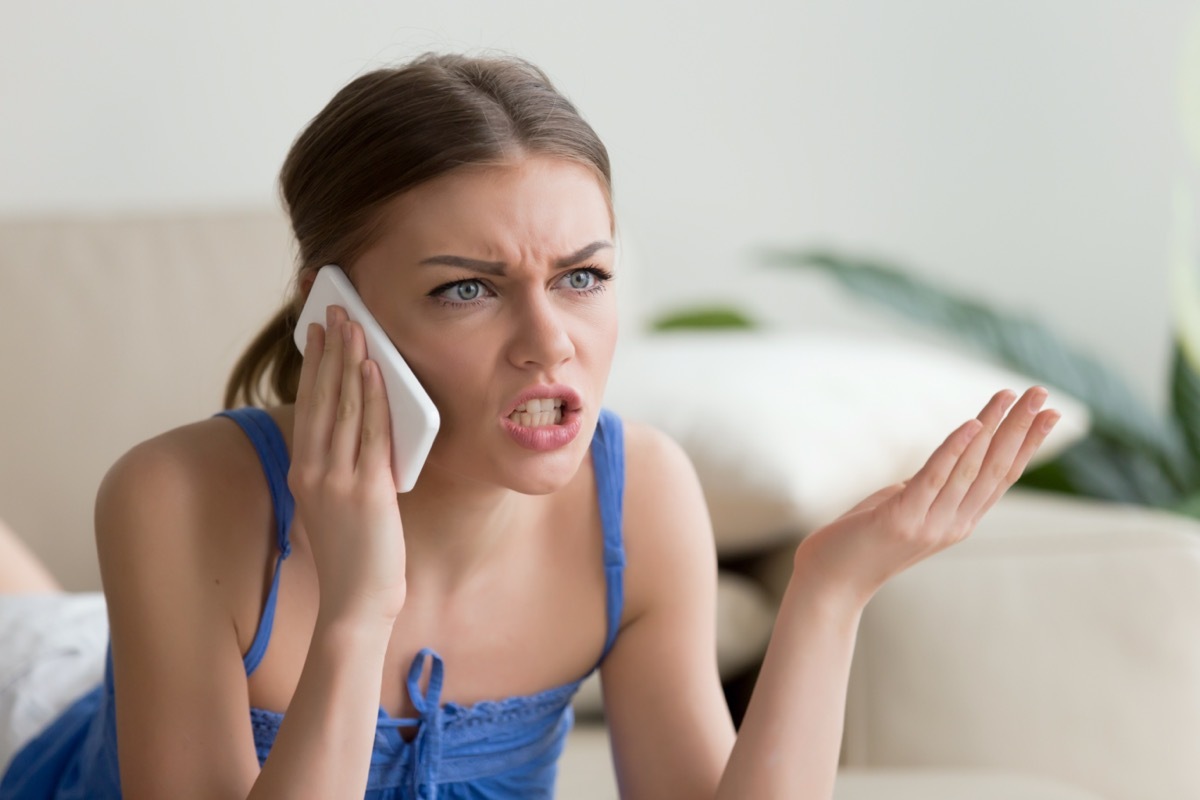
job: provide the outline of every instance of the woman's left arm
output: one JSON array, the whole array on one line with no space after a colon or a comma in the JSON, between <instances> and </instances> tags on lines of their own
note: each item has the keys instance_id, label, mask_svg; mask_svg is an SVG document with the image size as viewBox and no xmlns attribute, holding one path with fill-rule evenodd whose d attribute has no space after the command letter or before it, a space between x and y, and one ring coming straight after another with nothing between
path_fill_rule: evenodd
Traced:
<instances>
[{"instance_id":1,"label":"woman's left arm","mask_svg":"<svg viewBox=\"0 0 1200 800\"><path fill-rule=\"evenodd\" d=\"M835 521L809 535L796 551L794 574L786 590L746 715L735 739L715 667L715 558L709 522L696 476L680 447L658 433L652 446L628 448L627 466L642 474L641 484L627 481L628 566L631 616L602 668L606 713L622 798L786 798L790 800L827 800L832 796L841 741L850 665L862 609L891 576L968 536L980 518L1016 480L1057 419L1056 411L1038 412L1046 391L1034 386L1004 418L1016 395L1006 391L996 394L979 415L952 433L911 479L876 492Z\"/></svg>"}]
</instances>

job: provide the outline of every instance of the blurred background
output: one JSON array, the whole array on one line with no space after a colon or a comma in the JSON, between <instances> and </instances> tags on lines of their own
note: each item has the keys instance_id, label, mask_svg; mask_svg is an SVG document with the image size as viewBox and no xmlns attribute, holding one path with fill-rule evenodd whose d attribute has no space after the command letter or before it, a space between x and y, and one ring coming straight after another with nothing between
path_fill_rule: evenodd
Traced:
<instances>
[{"instance_id":1,"label":"blurred background","mask_svg":"<svg viewBox=\"0 0 1200 800\"><path fill-rule=\"evenodd\" d=\"M627 333L682 310L714 305L739 310L765 331L690 331L644 337L616 358L604 404L675 436L693 461L708 503L719 558L718 661L735 720L744 708L801 538L879 487L911 476L941 439L1000 389L1045 383L1062 418L1037 465L985 518L971 540L889 582L864 615L848 697L842 766L979 768L1064 781L1112 800L1200 797L1191 744L1200 740L1200 226L1191 197L1200 179L1200 0L853 0L661 2L270 0L0 0L0 512L68 590L100 589L91 518L96 489L110 465L136 442L215 413L233 360L281 302L293 268L275 180L292 141L338 90L357 76L430 50L520 54L542 67L598 132L610 151L623 258L617 283ZM824 271L766 266L765 251L816 249L895 266L924 288L867 270L842 272L911 314L893 315L847 292ZM993 782L992 791L909 789L885 773L874 796L1080 798ZM606 746L595 746L563 772L582 785L612 783ZM599 719L595 684L576 701L580 719ZM767 424L745 425L749 407L773 413ZM954 344L983 345L971 357L947 355ZM924 316L949 323L950 334L910 320Z\"/></svg>"},{"instance_id":2,"label":"blurred background","mask_svg":"<svg viewBox=\"0 0 1200 800\"><path fill-rule=\"evenodd\" d=\"M638 300L651 311L713 300L736 302L762 320L798 328L865 328L896 323L860 309L825 279L758 267L757 247L825 245L900 261L917 274L1013 310L1032 313L1111 363L1156 408L1165 401L1169 348L1167 264L1173 187L1187 169L1180 85L1199 4L1185 0L1047 0L1011 3L861 0L791 2L435 2L233 2L4 0L0 18L0 215L276 208L276 175L292 139L341 86L362 73L431 49L514 51L542 66L596 128L612 154L619 223L639 264Z\"/></svg>"}]
</instances>

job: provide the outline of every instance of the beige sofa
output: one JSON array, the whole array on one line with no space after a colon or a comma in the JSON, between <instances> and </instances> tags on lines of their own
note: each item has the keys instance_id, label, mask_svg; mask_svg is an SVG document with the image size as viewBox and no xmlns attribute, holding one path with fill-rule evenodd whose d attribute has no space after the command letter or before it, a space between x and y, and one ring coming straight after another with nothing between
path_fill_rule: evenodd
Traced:
<instances>
[{"instance_id":1,"label":"beige sofa","mask_svg":"<svg viewBox=\"0 0 1200 800\"><path fill-rule=\"evenodd\" d=\"M1015 491L996 506L970 540L900 575L873 600L864 617L852 670L841 768L836 795L840 800L986 798L1143 800L1200 797L1200 777L1187 758L1200 741L1200 525L1165 514ZM219 410L224 377L237 353L280 300L290 273L292 247L285 221L274 211L77 218L0 219L0 410L0 516L22 533L69 589L92 590L100 586L91 531L91 507L98 481L115 458L136 441ZM745 683L761 650L801 526L753 549L735 548L721 562L732 569L723 583L720 624L722 674ZM597 686L581 696L578 724L563 759L559 796L586 800L617 797L602 719L596 713ZM744 507L702 466L704 442L680 436L698 463L719 529L753 515L758 499ZM626 319L621 347L630 354L640 347L634 324ZM637 383L626 370L618 394Z\"/></svg>"}]
</instances>

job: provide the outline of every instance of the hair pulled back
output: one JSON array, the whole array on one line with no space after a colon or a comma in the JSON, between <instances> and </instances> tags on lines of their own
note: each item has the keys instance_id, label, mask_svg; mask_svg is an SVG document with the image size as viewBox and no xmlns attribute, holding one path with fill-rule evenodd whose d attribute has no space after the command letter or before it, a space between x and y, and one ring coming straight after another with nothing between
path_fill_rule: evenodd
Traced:
<instances>
[{"instance_id":1,"label":"hair pulled back","mask_svg":"<svg viewBox=\"0 0 1200 800\"><path fill-rule=\"evenodd\" d=\"M516 56L473 57L462 54L425 53L404 65L376 70L356 78L340 90L297 137L286 157L279 176L280 198L289 217L298 252L291 297L258 334L237 361L226 384L224 406L294 402L303 358L292 338L303 304L302 279L326 264L350 265L377 241L382 208L395 196L459 167L499 165L524 155L550 155L574 161L594 170L612 213L611 174L607 150L591 127L537 66Z\"/></svg>"}]
</instances>

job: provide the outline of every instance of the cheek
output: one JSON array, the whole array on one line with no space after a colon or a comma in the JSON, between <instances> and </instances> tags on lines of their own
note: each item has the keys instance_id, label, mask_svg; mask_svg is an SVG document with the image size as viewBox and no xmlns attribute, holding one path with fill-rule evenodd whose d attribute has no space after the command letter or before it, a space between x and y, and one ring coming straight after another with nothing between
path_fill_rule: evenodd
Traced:
<instances>
[{"instance_id":1,"label":"cheek","mask_svg":"<svg viewBox=\"0 0 1200 800\"><path fill-rule=\"evenodd\" d=\"M443 429L455 427L461 409L478 408L480 399L477 395L486 385L486 359L489 355L480 350L480 344L457 341L448 341L446 337L434 337L408 348L412 354L407 360L414 373L439 410Z\"/></svg>"},{"instance_id":2,"label":"cheek","mask_svg":"<svg viewBox=\"0 0 1200 800\"><path fill-rule=\"evenodd\" d=\"M593 361L603 360L606 364L611 359L615 351L618 337L618 319L615 309L605 309L602 313L597 315L587 326L583 326L579 329L577 342L586 347L591 354Z\"/></svg>"}]
</instances>

